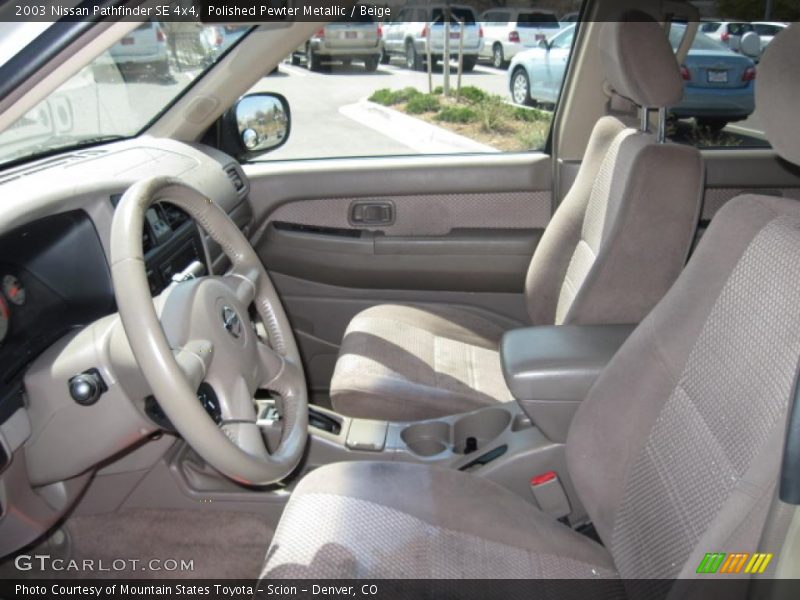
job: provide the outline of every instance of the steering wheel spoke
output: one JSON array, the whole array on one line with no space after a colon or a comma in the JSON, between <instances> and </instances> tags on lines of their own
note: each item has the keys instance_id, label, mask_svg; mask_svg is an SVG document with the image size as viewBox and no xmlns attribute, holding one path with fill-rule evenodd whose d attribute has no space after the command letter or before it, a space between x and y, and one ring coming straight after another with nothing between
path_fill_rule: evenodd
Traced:
<instances>
[{"instance_id":1,"label":"steering wheel spoke","mask_svg":"<svg viewBox=\"0 0 800 600\"><path fill-rule=\"evenodd\" d=\"M243 422L223 422L220 427L224 434L230 439L233 444L246 453L251 456L261 460L269 460L269 454L260 429L255 423Z\"/></svg>"},{"instance_id":2,"label":"steering wheel spoke","mask_svg":"<svg viewBox=\"0 0 800 600\"><path fill-rule=\"evenodd\" d=\"M173 355L180 368L193 390L197 390L206 377L213 359L213 345L210 341L202 340L192 340L179 349L173 349Z\"/></svg>"},{"instance_id":3,"label":"steering wheel spoke","mask_svg":"<svg viewBox=\"0 0 800 600\"><path fill-rule=\"evenodd\" d=\"M234 269L222 279L233 291L238 300L246 307L253 303L257 294L259 275L259 271L256 267L251 269Z\"/></svg>"}]
</instances>

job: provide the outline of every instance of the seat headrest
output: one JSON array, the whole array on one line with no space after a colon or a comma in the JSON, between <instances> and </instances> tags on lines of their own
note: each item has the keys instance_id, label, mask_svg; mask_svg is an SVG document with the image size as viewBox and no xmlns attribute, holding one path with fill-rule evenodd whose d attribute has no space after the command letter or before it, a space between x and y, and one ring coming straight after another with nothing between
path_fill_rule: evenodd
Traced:
<instances>
[{"instance_id":1,"label":"seat headrest","mask_svg":"<svg viewBox=\"0 0 800 600\"><path fill-rule=\"evenodd\" d=\"M790 162L800 166L800 118L798 118L798 100L800 96L800 26L796 22L776 36L767 47L758 66L755 93L756 105L766 137L779 155Z\"/></svg>"},{"instance_id":2,"label":"seat headrest","mask_svg":"<svg viewBox=\"0 0 800 600\"><path fill-rule=\"evenodd\" d=\"M683 93L683 82L674 52L661 25L649 15L641 11L631 10L621 15L618 20L604 23L600 31L599 48L604 65L606 78L617 94L627 98L638 105L653 108L666 107L680 103Z\"/></svg>"}]
</instances>

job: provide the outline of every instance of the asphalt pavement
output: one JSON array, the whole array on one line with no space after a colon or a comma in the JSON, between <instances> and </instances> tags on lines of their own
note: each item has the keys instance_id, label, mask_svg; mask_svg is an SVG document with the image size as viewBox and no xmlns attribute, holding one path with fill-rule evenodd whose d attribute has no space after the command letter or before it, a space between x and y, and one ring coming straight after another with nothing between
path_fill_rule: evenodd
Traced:
<instances>
[{"instance_id":1,"label":"asphalt pavement","mask_svg":"<svg viewBox=\"0 0 800 600\"><path fill-rule=\"evenodd\" d=\"M411 86L425 92L429 89L427 72L416 72L405 68L398 59L387 65L381 65L375 73L365 73L362 63L354 63L349 66L332 64L328 70L321 72L310 72L305 67L281 63L278 71L263 78L250 91L282 93L287 99L292 113L291 133L286 144L264 156L270 160L307 158L418 154L419 150L402 140L404 136L393 135L391 128L373 127L363 124L368 120L354 118L356 105L380 88L400 89ZM479 64L473 72L462 74L462 85L472 85L490 93L508 97L506 71ZM441 67L433 73L433 87L442 85L443 73ZM456 71L451 67L451 84L455 87ZM440 152L447 152L447 147L441 147Z\"/></svg>"}]
</instances>

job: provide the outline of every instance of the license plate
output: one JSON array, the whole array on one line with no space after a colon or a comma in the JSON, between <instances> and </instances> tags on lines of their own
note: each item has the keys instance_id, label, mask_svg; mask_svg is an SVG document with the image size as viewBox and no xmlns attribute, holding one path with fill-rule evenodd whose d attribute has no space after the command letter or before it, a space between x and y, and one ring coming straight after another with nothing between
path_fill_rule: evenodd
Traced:
<instances>
[{"instance_id":1,"label":"license plate","mask_svg":"<svg viewBox=\"0 0 800 600\"><path fill-rule=\"evenodd\" d=\"M456 40L460 39L460 32L451 32L450 35L450 39L454 39Z\"/></svg>"},{"instance_id":2,"label":"license plate","mask_svg":"<svg viewBox=\"0 0 800 600\"><path fill-rule=\"evenodd\" d=\"M353 31L349 31L345 32L345 38L348 39L357 39L358 35L358 33Z\"/></svg>"},{"instance_id":3,"label":"license plate","mask_svg":"<svg viewBox=\"0 0 800 600\"><path fill-rule=\"evenodd\" d=\"M133 45L135 41L133 37L126 37L121 40L121 44L124 45Z\"/></svg>"},{"instance_id":4,"label":"license plate","mask_svg":"<svg viewBox=\"0 0 800 600\"><path fill-rule=\"evenodd\" d=\"M728 70L709 69L707 73L707 79L709 83L728 83Z\"/></svg>"}]
</instances>

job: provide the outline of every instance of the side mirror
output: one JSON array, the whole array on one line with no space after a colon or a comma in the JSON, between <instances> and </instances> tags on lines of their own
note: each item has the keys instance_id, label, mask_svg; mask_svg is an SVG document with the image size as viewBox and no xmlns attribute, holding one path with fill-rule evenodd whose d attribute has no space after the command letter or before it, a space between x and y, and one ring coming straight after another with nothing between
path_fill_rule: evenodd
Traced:
<instances>
[{"instance_id":1,"label":"side mirror","mask_svg":"<svg viewBox=\"0 0 800 600\"><path fill-rule=\"evenodd\" d=\"M751 58L758 58L760 55L762 50L761 45L761 41L759 35L752 31L746 33L742 36L739 44L741 53Z\"/></svg>"},{"instance_id":2,"label":"side mirror","mask_svg":"<svg viewBox=\"0 0 800 600\"><path fill-rule=\"evenodd\" d=\"M288 102L282 95L271 93L254 93L242 97L223 116L221 133L222 149L237 158L246 160L278 148L287 141L290 131L291 120Z\"/></svg>"},{"instance_id":3,"label":"side mirror","mask_svg":"<svg viewBox=\"0 0 800 600\"><path fill-rule=\"evenodd\" d=\"M549 42L545 39L540 39L538 42L538 47L545 50L549 51L550 47Z\"/></svg>"}]
</instances>

